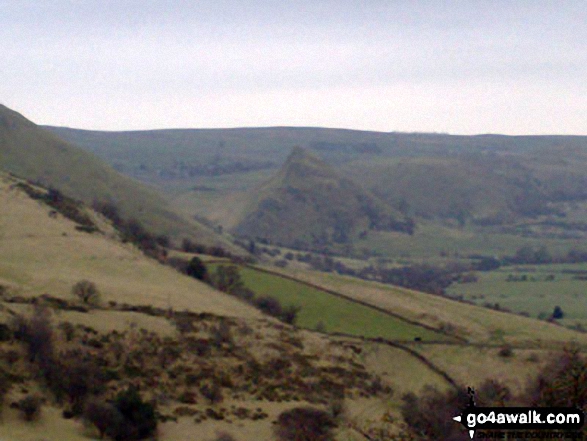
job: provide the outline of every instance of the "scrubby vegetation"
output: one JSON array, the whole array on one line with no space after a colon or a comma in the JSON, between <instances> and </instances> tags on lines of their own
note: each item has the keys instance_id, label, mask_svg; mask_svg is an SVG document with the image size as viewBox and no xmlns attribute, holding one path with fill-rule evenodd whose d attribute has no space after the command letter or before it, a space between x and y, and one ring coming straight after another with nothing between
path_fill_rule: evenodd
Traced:
<instances>
[{"instance_id":1,"label":"scrubby vegetation","mask_svg":"<svg viewBox=\"0 0 587 441\"><path fill-rule=\"evenodd\" d=\"M483 407L507 406L516 407L575 407L585 412L587 408L587 359L579 353L578 347L566 347L563 352L553 356L548 364L543 367L537 377L528 378L527 385L524 391L517 395L512 394L509 388L497 380L489 379L474 390L476 405ZM441 392L429 386L419 395L410 393L403 396L402 415L407 427L407 432L418 439L431 440L466 440L470 438L459 424L454 424L452 417L459 414L467 405L470 397L467 393L467 387L463 385L458 390L452 389L446 392ZM583 437L587 432L584 428Z\"/></svg>"},{"instance_id":2,"label":"scrubby vegetation","mask_svg":"<svg viewBox=\"0 0 587 441\"><path fill-rule=\"evenodd\" d=\"M306 351L303 341L293 328L267 323L253 330L239 320L185 312L178 312L146 307L133 309L171 320L177 325L178 337L163 337L152 332L132 328L124 332L100 333L86 326L66 324L55 326L53 310L61 305L50 304L35 307L30 315L17 316L9 326L9 343L17 349L9 364L1 364L6 376L7 391L14 382L37 384L44 396L26 397L15 405L29 420L37 417L42 401L47 400L62 405L64 418L82 418L94 427L99 435L116 441L146 439L156 434L157 422L188 415L197 423L209 419L221 421L228 418L262 420L269 416L262 411L239 407L220 407L225 399L248 399L284 402L306 401L321 406L350 397L370 397L387 393L385 386L373 390L373 384L380 384L380 380L368 373L355 352L333 342L327 344L338 355L330 357ZM282 435L295 433L296 421L315 421L303 430L326 436L337 420L331 413L314 410L310 418L305 410L281 416ZM166 403L175 403L173 414L162 414L157 409L163 393ZM6 352L2 358L7 360L10 353ZM19 350L27 355L22 359Z\"/></svg>"},{"instance_id":3,"label":"scrubby vegetation","mask_svg":"<svg viewBox=\"0 0 587 441\"><path fill-rule=\"evenodd\" d=\"M147 230L140 221L134 218L123 219L117 206L110 202L100 201L94 201L93 208L111 221L116 229L120 232L123 242L129 242L134 244L148 256L158 258L166 255L165 247L169 245L169 237L162 235L155 235Z\"/></svg>"},{"instance_id":4,"label":"scrubby vegetation","mask_svg":"<svg viewBox=\"0 0 587 441\"><path fill-rule=\"evenodd\" d=\"M38 200L46 204L55 210L52 214L60 213L77 224L78 230L91 233L97 231L98 228L88 215L84 212L82 203L66 196L58 190L51 188L45 190L40 187L35 187L27 183L21 182L15 185L24 191L33 199Z\"/></svg>"},{"instance_id":5,"label":"scrubby vegetation","mask_svg":"<svg viewBox=\"0 0 587 441\"><path fill-rule=\"evenodd\" d=\"M319 409L308 407L298 407L284 412L279 415L275 431L278 439L281 441L334 441L334 436L332 430L336 425L334 418L328 413Z\"/></svg>"}]
</instances>

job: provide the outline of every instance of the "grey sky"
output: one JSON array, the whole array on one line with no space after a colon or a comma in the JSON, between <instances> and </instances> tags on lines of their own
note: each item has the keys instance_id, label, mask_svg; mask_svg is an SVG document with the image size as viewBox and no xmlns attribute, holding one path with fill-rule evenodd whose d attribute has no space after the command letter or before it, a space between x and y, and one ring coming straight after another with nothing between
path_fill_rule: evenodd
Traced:
<instances>
[{"instance_id":1,"label":"grey sky","mask_svg":"<svg viewBox=\"0 0 587 441\"><path fill-rule=\"evenodd\" d=\"M455 133L559 134L587 134L587 1L548 1L291 1L44 1L0 0L0 101L38 123L93 129L115 130L178 127L221 127L289 125L338 127L387 131L431 131Z\"/></svg>"}]
</instances>

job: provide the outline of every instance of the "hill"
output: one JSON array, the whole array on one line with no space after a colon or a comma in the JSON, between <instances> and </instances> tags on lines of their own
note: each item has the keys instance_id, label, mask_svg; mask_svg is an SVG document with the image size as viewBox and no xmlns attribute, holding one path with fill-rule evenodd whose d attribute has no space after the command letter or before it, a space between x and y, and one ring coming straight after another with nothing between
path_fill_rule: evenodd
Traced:
<instances>
[{"instance_id":1,"label":"hill","mask_svg":"<svg viewBox=\"0 0 587 441\"><path fill-rule=\"evenodd\" d=\"M344 176L359 183L396 207L417 217L487 223L509 223L554 211L550 205L565 201L585 200L587 136L514 136L492 135L463 136L431 133L390 133L321 128L287 127L220 129L184 129L125 132L101 132L49 127L51 131L79 146L96 154L124 173L160 187L177 199L179 205L226 226L234 225L233 213L227 213L226 205L233 202L235 193L242 199L241 191L254 188L283 165L291 148L297 145L311 152L330 165L342 171ZM194 197L204 198L205 204L190 204Z\"/></svg>"},{"instance_id":2,"label":"hill","mask_svg":"<svg viewBox=\"0 0 587 441\"><path fill-rule=\"evenodd\" d=\"M111 301L165 308L171 306L175 308L226 315L232 315L237 313L241 316L260 317L256 310L189 277L182 277L174 270L146 257L131 244L122 244L106 221L87 208L87 215L94 219L101 231L90 234L77 228L75 223L40 202L33 200L18 187L19 179L0 173L0 204L2 211L0 222L0 285L6 286L15 294L25 297L35 297L47 293L60 298L70 298L72 286L77 282L86 279L94 282L101 290L104 302Z\"/></svg>"},{"instance_id":3,"label":"hill","mask_svg":"<svg viewBox=\"0 0 587 441\"><path fill-rule=\"evenodd\" d=\"M334 169L300 147L295 147L279 172L265 183L253 191L251 199L239 223L233 231L238 235L297 247L310 246L323 246L332 243L348 243L363 231L375 230L411 232L413 226L410 220L388 207L384 203L354 182L337 173Z\"/></svg>"},{"instance_id":4,"label":"hill","mask_svg":"<svg viewBox=\"0 0 587 441\"><path fill-rule=\"evenodd\" d=\"M203 243L212 244L227 243L207 228L172 211L162 196L155 190L117 172L108 165L91 154L62 140L55 135L41 128L18 113L0 105L0 169L11 172L21 177L53 187L71 196L91 204L96 200L113 202L119 207L123 216L136 218L152 231L178 238L188 236Z\"/></svg>"},{"instance_id":5,"label":"hill","mask_svg":"<svg viewBox=\"0 0 587 441\"><path fill-rule=\"evenodd\" d=\"M68 389L69 379L91 386L94 399L109 400L130 384L137 386L145 399L158 404L159 440L187 440L203 434L210 440L220 431L232 432L242 440L272 439L273 423L282 411L309 404L322 408L329 402L344 396L348 398L349 411L359 416L338 429L340 439L361 439L353 425L364 424L365 406L376 416L386 409L378 403L387 393L377 374L368 370L356 342L299 330L268 318L247 304L144 256L133 245L121 243L109 222L83 205L78 206L79 215L88 217L98 229L91 233L81 230L75 222L38 200L32 199L22 186L27 182L0 172L0 204L3 208L0 220L0 323L4 332L24 320L26 332L41 321L51 328L45 349L55 354L43 358L27 357L26 338L15 331L13 336L0 342L0 372L8 378L6 402L17 403L26 396L42 396L46 400L40 417L32 424L23 419L17 405L4 409L0 437L7 440L44 438L51 441L97 439L98 432L80 419L66 415L74 408L70 396L55 405L53 391L75 394L78 389ZM426 382L445 387L446 381L417 358L395 348L382 347L382 351L395 357L397 366L407 366L426 377ZM82 278L95 282L101 293L101 301L89 308L71 295L71 286ZM57 368L59 375L38 376L41 358L43 373ZM412 382L412 387L420 388L423 382ZM12 353L10 363L3 360Z\"/></svg>"},{"instance_id":6,"label":"hill","mask_svg":"<svg viewBox=\"0 0 587 441\"><path fill-rule=\"evenodd\" d=\"M246 304L142 255L133 245L121 242L109 221L80 204L78 218L88 217L96 228L92 233L25 192L23 180L0 172L0 321L3 338L0 342L0 372L8 381L7 402L17 403L24 397L37 394L46 400L39 420L32 423L22 419L18 406L6 406L0 426L0 438L9 440L42 438L53 441L97 439L98 431L78 417L70 418L78 387L68 388L70 377L90 387L89 397L105 403L133 383L146 401L158 405L159 440L188 441L199 435L211 440L223 431L231 433L239 440L273 439L273 431L280 414L295 407L310 405L330 412L343 402L346 410L335 431L335 440L368 440L363 434L391 426L401 431L402 419L400 408L404 392L419 392L428 384L443 390L454 387L455 381L474 386L496 375L516 392L521 390L528 375L533 375L548 361L551 351L573 340L584 348L586 335L550 324L461 303L421 293L335 275L283 270L279 273L249 266L244 281L260 295L279 290L284 302L301 303L315 319L323 308L327 326L339 331L354 327L355 337L314 332L279 323ZM31 357L25 334L31 325L46 320L52 327L52 356ZM72 297L71 286L82 278L95 282L103 295L100 303L89 308ZM361 319L380 329L371 335L361 335ZM458 341L438 341L435 329L458 337ZM506 357L497 355L503 344L511 343L513 355ZM65 391L66 398L55 405L56 391ZM373 311L386 315L386 321L374 320ZM312 317L306 316L300 326L313 326ZM25 328L12 328L26 319L31 320ZM55 368L60 375L37 375ZM391 328L408 335L392 335Z\"/></svg>"}]
</instances>

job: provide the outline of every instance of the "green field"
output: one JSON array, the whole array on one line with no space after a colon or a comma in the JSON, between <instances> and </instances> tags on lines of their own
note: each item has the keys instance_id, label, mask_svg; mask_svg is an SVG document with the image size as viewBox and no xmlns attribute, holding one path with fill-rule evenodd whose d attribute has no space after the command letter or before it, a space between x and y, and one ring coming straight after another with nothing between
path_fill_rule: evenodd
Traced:
<instances>
[{"instance_id":1,"label":"green field","mask_svg":"<svg viewBox=\"0 0 587 441\"><path fill-rule=\"evenodd\" d=\"M427 221L419 222L413 235L390 232L370 232L364 240L357 241L355 245L358 250L365 248L381 255L396 258L405 258L417 260L423 259L428 262L432 262L444 256L442 260L464 258L472 254L478 254L498 257L515 254L516 250L525 246L531 246L537 248L544 246L554 255L565 255L570 249L578 247L576 239L522 237L521 235L500 233L477 227L458 228L445 226L438 223Z\"/></svg>"},{"instance_id":2,"label":"green field","mask_svg":"<svg viewBox=\"0 0 587 441\"><path fill-rule=\"evenodd\" d=\"M480 305L498 303L500 307L507 308L517 312L526 312L532 317L547 318L553 311L555 306L560 306L565 314L560 323L567 325L572 325L576 323L587 324L587 281L577 279L578 274L569 271L586 271L582 276L587 276L587 264L553 264L551 265L521 265L484 273L478 273L479 282L453 285L448 289L448 294L452 296L461 296Z\"/></svg>"},{"instance_id":3,"label":"green field","mask_svg":"<svg viewBox=\"0 0 587 441\"><path fill-rule=\"evenodd\" d=\"M445 335L405 321L376 310L336 296L302 283L246 267L241 267L240 272L246 286L254 291L258 296L269 295L277 299L285 306L291 305L301 307L296 324L301 327L315 329L321 322L327 332L338 332L371 338L380 337L391 340L413 341L418 336L424 341L444 341L449 340ZM214 271L215 265L210 265L210 270Z\"/></svg>"}]
</instances>

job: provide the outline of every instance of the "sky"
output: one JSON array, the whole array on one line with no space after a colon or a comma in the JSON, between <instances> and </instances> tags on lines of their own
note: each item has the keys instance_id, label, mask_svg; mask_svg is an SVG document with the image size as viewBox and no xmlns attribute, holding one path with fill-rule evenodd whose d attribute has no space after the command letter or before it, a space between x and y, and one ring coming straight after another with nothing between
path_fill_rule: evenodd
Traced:
<instances>
[{"instance_id":1,"label":"sky","mask_svg":"<svg viewBox=\"0 0 587 441\"><path fill-rule=\"evenodd\" d=\"M493 133L514 134L587 134L587 1L544 0L329 1L311 0L287 1L236 0L232 1L77 0L0 0L0 102L39 124L101 130L283 126L316 126L366 130L463 134Z\"/></svg>"}]
</instances>

